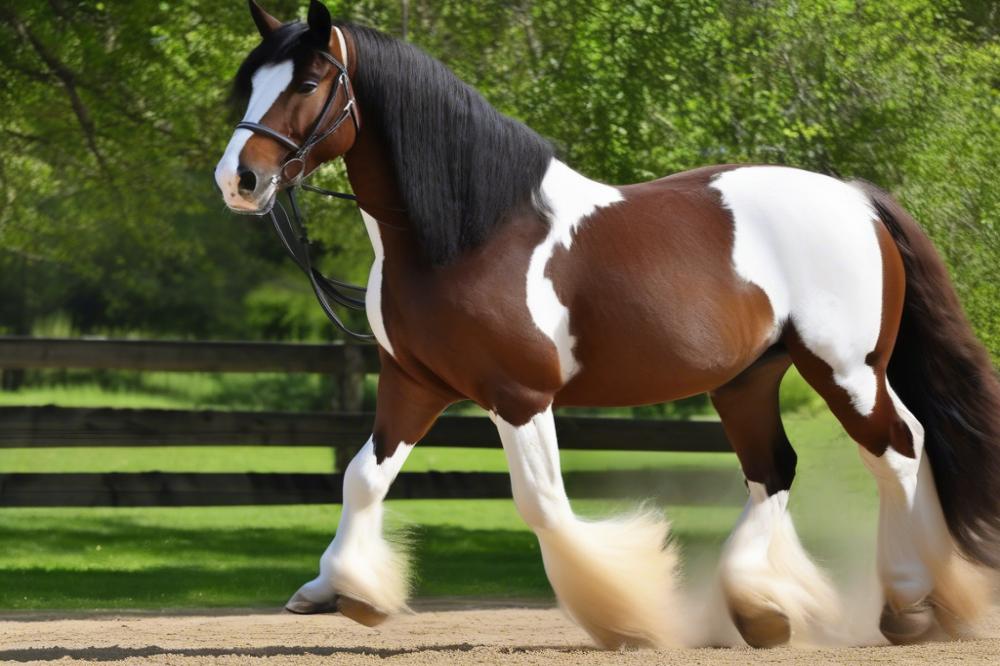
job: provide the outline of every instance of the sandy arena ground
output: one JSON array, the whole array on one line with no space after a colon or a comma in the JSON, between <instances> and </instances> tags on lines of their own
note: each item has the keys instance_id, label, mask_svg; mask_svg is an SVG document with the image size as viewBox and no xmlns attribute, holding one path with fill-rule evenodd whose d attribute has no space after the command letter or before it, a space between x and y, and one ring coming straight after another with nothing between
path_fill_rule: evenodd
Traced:
<instances>
[{"instance_id":1,"label":"sandy arena ground","mask_svg":"<svg viewBox=\"0 0 1000 666\"><path fill-rule=\"evenodd\" d=\"M418 612L371 630L338 616L298 616L268 611L208 611L201 613L44 614L40 613L0 614L0 663L64 664L106 662L130 664L147 663L187 665L218 664L321 664L328 665L525 664L642 664L665 663L698 664L830 664L863 663L894 664L1000 664L1000 611L992 615L977 640L904 647L824 648L789 647L764 651L741 648L603 652L592 649L586 635L554 608L528 605L436 601L417 605Z\"/></svg>"}]
</instances>

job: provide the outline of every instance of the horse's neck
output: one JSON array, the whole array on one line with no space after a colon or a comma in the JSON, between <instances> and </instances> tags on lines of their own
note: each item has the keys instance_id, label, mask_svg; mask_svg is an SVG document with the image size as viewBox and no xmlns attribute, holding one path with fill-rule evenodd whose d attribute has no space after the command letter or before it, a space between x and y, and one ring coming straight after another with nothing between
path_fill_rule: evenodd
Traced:
<instances>
[{"instance_id":1,"label":"horse's neck","mask_svg":"<svg viewBox=\"0 0 1000 666\"><path fill-rule=\"evenodd\" d=\"M378 222L386 241L395 244L414 245L404 248L408 253L416 251L415 240L411 230L411 222L405 211L404 205L385 143L369 125L361 130L353 147L344 156L348 177L361 209Z\"/></svg>"},{"instance_id":2,"label":"horse's neck","mask_svg":"<svg viewBox=\"0 0 1000 666\"><path fill-rule=\"evenodd\" d=\"M382 245L391 245L395 260L408 260L418 264L420 253L412 227L412 223L407 214L385 142L371 126L366 126L359 135L353 147L344 157L348 176L361 208L378 223ZM558 235L557 240L568 246L572 232L581 219L622 198L618 189L589 179L558 160L552 160L537 194Z\"/></svg>"}]
</instances>

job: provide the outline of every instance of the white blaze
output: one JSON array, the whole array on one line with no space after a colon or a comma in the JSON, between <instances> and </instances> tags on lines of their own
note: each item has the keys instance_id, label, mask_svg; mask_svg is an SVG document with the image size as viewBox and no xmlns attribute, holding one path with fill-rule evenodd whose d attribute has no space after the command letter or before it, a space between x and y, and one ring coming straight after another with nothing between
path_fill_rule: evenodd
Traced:
<instances>
[{"instance_id":1,"label":"white blaze","mask_svg":"<svg viewBox=\"0 0 1000 666\"><path fill-rule=\"evenodd\" d=\"M292 60L260 67L252 78L252 92L243 120L247 122L259 122L290 83L293 77L294 69ZM249 129L236 129L215 171L215 178L227 204L234 208L249 210L256 208L239 196L237 171L240 155L246 143L253 134Z\"/></svg>"}]
</instances>

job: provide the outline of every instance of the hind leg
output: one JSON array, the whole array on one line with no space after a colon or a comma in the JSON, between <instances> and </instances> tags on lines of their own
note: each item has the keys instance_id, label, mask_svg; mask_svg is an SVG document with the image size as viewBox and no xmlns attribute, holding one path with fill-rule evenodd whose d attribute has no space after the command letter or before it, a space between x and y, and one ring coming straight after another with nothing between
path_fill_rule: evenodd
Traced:
<instances>
[{"instance_id":1,"label":"hind leg","mask_svg":"<svg viewBox=\"0 0 1000 666\"><path fill-rule=\"evenodd\" d=\"M879 625L884 637L896 644L920 642L934 636L939 626L952 635L962 635L966 622L978 615L986 602L987 587L979 584L977 573L956 553L942 512L929 463L923 453L924 428L898 398L885 378L885 355L878 348L863 359L855 359L852 367L835 368L808 349L797 335L790 335L788 341L793 360L805 378L823 397L852 438L859 443L862 460L875 478L880 498L877 566L886 602ZM869 410L858 409L858 395L874 396Z\"/></svg>"},{"instance_id":2,"label":"hind leg","mask_svg":"<svg viewBox=\"0 0 1000 666\"><path fill-rule=\"evenodd\" d=\"M835 593L826 576L811 561L800 543L787 508L789 491L795 472L796 456L782 426L778 402L778 388L791 361L783 350L774 350L735 379L712 393L711 397L743 468L750 496L738 523L725 545L720 567L721 584L732 618L745 641L753 647L771 647L788 642L794 633L825 631L836 625L839 604Z\"/></svg>"}]
</instances>

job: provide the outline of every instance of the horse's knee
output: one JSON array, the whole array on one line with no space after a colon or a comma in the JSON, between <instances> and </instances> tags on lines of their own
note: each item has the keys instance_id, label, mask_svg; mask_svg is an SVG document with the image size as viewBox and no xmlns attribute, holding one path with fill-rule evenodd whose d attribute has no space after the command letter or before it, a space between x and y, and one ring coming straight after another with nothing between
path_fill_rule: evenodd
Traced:
<instances>
[{"instance_id":1,"label":"horse's knee","mask_svg":"<svg viewBox=\"0 0 1000 666\"><path fill-rule=\"evenodd\" d=\"M396 448L392 456L378 460L374 439L372 437L358 452L351 461L344 473L343 484L343 498L345 503L359 509L383 500L403 463L403 462L414 446L402 443Z\"/></svg>"}]
</instances>

